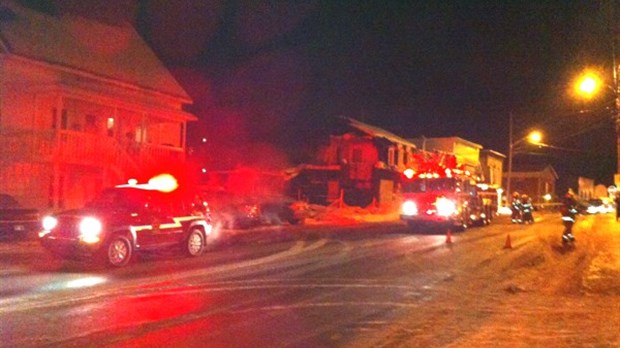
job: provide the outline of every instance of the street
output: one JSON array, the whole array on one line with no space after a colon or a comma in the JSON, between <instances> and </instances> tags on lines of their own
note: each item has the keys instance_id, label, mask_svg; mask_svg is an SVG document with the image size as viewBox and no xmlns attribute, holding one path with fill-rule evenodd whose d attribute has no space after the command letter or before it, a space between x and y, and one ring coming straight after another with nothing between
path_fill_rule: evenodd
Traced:
<instances>
[{"instance_id":1,"label":"street","mask_svg":"<svg viewBox=\"0 0 620 348\"><path fill-rule=\"evenodd\" d=\"M0 337L3 347L132 347L136 346L197 347L439 347L620 347L620 227L611 214L579 216L574 232L577 241L573 250L561 246L562 227L558 214L537 214L533 225L513 225L505 218L499 218L491 225L448 235L441 233L411 231L401 222L378 223L343 226L290 226L259 229L225 236L223 231L204 257L185 258L173 252L140 257L126 268L105 269L100 266L55 260L34 241L0 244Z\"/></svg>"}]
</instances>

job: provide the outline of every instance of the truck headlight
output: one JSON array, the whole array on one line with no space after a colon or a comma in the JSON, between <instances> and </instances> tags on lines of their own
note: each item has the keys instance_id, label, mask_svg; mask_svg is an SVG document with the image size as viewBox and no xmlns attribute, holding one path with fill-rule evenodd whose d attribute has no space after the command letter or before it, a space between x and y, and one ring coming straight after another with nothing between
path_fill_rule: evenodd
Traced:
<instances>
[{"instance_id":1,"label":"truck headlight","mask_svg":"<svg viewBox=\"0 0 620 348\"><path fill-rule=\"evenodd\" d=\"M418 209L416 204L412 201L406 201L402 204L401 209L401 211L403 215L413 216L418 214Z\"/></svg>"},{"instance_id":2,"label":"truck headlight","mask_svg":"<svg viewBox=\"0 0 620 348\"><path fill-rule=\"evenodd\" d=\"M442 197L437 199L436 204L437 214L440 216L448 217L453 215L457 212L456 205L452 200L445 198Z\"/></svg>"},{"instance_id":3,"label":"truck headlight","mask_svg":"<svg viewBox=\"0 0 620 348\"><path fill-rule=\"evenodd\" d=\"M98 219L91 217L87 217L81 220L79 225L80 239L84 242L90 244L96 243L100 241L100 234L102 230L102 223Z\"/></svg>"}]
</instances>

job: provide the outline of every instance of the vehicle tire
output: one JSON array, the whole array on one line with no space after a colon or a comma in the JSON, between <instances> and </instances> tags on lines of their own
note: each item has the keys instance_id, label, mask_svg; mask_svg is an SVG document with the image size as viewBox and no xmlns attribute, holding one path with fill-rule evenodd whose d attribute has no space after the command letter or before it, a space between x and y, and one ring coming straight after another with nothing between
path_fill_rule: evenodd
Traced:
<instances>
[{"instance_id":1,"label":"vehicle tire","mask_svg":"<svg viewBox=\"0 0 620 348\"><path fill-rule=\"evenodd\" d=\"M122 267L127 265L130 261L133 255L133 250L132 243L124 236L120 235L116 235L111 237L103 251L104 251L104 258L107 265L114 267Z\"/></svg>"},{"instance_id":2,"label":"vehicle tire","mask_svg":"<svg viewBox=\"0 0 620 348\"><path fill-rule=\"evenodd\" d=\"M197 228L193 228L190 232L185 242L184 250L187 255L192 257L199 256L204 253L206 246L206 241L205 234L201 230Z\"/></svg>"}]
</instances>

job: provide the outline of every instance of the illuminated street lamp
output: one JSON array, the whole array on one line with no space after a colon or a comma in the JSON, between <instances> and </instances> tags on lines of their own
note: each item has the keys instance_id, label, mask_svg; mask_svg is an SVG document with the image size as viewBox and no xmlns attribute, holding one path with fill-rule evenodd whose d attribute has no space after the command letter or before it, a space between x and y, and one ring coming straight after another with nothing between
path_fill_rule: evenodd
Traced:
<instances>
[{"instance_id":1,"label":"illuminated street lamp","mask_svg":"<svg viewBox=\"0 0 620 348\"><path fill-rule=\"evenodd\" d=\"M508 197L512 195L511 188L512 171L513 163L513 158L515 151L515 147L521 144L526 141L533 144L541 144L542 138L542 133L538 131L532 131L527 135L513 142L513 120L512 113L510 113L509 124L509 140L508 163L507 179L506 190L506 202L508 205Z\"/></svg>"},{"instance_id":2,"label":"illuminated street lamp","mask_svg":"<svg viewBox=\"0 0 620 348\"><path fill-rule=\"evenodd\" d=\"M591 71L585 71L582 76L578 78L575 84L575 91L578 95L583 97L587 99L591 99L593 97L598 94L601 84L601 80L598 75Z\"/></svg>"},{"instance_id":3,"label":"illuminated street lamp","mask_svg":"<svg viewBox=\"0 0 620 348\"><path fill-rule=\"evenodd\" d=\"M529 142L534 144L538 144L541 143L542 139L542 133L538 131L532 131L527 137Z\"/></svg>"},{"instance_id":4,"label":"illuminated street lamp","mask_svg":"<svg viewBox=\"0 0 620 348\"><path fill-rule=\"evenodd\" d=\"M614 115L617 141L617 172L620 176L620 85L618 82L618 66L615 61L615 57L614 56L613 77L613 85L606 84L599 74L591 70L584 72L576 81L574 87L576 94L586 99L590 99L599 94L601 89L604 87L608 88L613 94L615 101L615 111Z\"/></svg>"}]
</instances>

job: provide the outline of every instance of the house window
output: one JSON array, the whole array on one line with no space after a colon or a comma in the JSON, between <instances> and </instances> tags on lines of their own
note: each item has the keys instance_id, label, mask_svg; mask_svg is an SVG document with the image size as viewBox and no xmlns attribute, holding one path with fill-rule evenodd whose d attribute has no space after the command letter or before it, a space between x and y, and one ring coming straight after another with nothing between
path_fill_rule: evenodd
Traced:
<instances>
[{"instance_id":1,"label":"house window","mask_svg":"<svg viewBox=\"0 0 620 348\"><path fill-rule=\"evenodd\" d=\"M394 166L395 164L395 149L392 147L391 146L388 150L388 165L390 166Z\"/></svg>"},{"instance_id":2,"label":"house window","mask_svg":"<svg viewBox=\"0 0 620 348\"><path fill-rule=\"evenodd\" d=\"M56 129L57 125L57 108L53 108L52 111L52 122L51 127L52 129Z\"/></svg>"},{"instance_id":3,"label":"house window","mask_svg":"<svg viewBox=\"0 0 620 348\"><path fill-rule=\"evenodd\" d=\"M68 126L68 114L66 109L64 109L62 110L61 119L61 129L66 130Z\"/></svg>"},{"instance_id":4,"label":"house window","mask_svg":"<svg viewBox=\"0 0 620 348\"><path fill-rule=\"evenodd\" d=\"M99 133L96 121L96 116L89 114L87 114L85 118L86 120L85 127L85 131L91 133L95 134Z\"/></svg>"},{"instance_id":5,"label":"house window","mask_svg":"<svg viewBox=\"0 0 620 348\"><path fill-rule=\"evenodd\" d=\"M178 146L181 147L183 147L183 140L185 137L185 124L181 123L179 126L179 142Z\"/></svg>"},{"instance_id":6,"label":"house window","mask_svg":"<svg viewBox=\"0 0 620 348\"><path fill-rule=\"evenodd\" d=\"M362 149L358 148L352 150L352 162L355 163L361 163L362 161Z\"/></svg>"}]
</instances>

